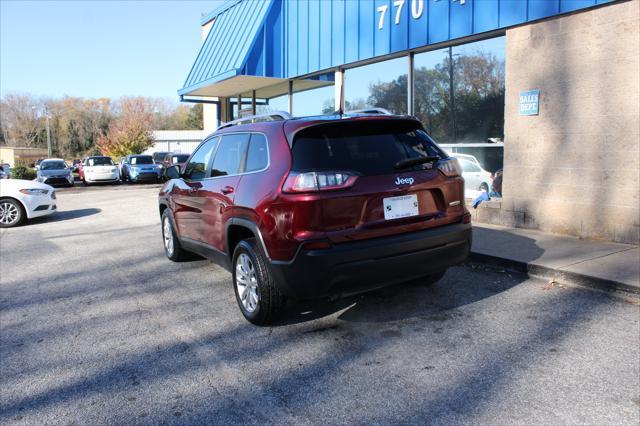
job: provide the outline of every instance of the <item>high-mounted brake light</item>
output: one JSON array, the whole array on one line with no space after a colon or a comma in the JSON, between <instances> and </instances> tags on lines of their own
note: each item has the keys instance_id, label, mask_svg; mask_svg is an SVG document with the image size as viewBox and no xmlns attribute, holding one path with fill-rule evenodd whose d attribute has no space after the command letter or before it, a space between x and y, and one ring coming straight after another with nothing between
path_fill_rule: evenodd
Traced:
<instances>
[{"instance_id":1,"label":"high-mounted brake light","mask_svg":"<svg viewBox=\"0 0 640 426\"><path fill-rule=\"evenodd\" d=\"M445 176L450 177L456 177L462 175L462 170L457 159L453 158L450 158L439 161L437 167Z\"/></svg>"},{"instance_id":2,"label":"high-mounted brake light","mask_svg":"<svg viewBox=\"0 0 640 426\"><path fill-rule=\"evenodd\" d=\"M344 172L307 172L303 173L295 172L291 172L288 176L283 186L283 192L295 193L300 192L310 192L345 189L350 187L355 183L357 176L353 174Z\"/></svg>"}]
</instances>

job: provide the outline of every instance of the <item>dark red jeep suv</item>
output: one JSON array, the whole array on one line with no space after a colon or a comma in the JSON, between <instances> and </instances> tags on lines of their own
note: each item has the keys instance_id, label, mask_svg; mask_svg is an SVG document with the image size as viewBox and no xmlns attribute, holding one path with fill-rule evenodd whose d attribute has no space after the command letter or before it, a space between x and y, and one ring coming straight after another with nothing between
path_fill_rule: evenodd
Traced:
<instances>
[{"instance_id":1,"label":"dark red jeep suv","mask_svg":"<svg viewBox=\"0 0 640 426\"><path fill-rule=\"evenodd\" d=\"M169 180L158 195L165 251L169 260L180 261L194 253L213 260L231 272L237 301L244 316L254 324L266 324L273 320L284 304L285 298L304 299L351 294L417 278L430 282L438 281L448 267L465 261L471 244L470 215L464 204L464 184L458 163L438 147L415 118L382 114L354 114L293 118L284 113L275 113L268 116L257 116L225 124L202 142L182 168L174 167L165 170Z\"/></svg>"}]
</instances>

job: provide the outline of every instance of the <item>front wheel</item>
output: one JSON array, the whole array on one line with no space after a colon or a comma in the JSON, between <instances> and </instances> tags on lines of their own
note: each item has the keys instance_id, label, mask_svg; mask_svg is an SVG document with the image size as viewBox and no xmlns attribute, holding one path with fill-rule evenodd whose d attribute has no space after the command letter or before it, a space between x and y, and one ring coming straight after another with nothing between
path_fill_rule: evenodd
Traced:
<instances>
[{"instance_id":1,"label":"front wheel","mask_svg":"<svg viewBox=\"0 0 640 426\"><path fill-rule=\"evenodd\" d=\"M277 316L285 305L284 297L276 286L275 281L269 269L266 257L261 247L254 238L239 242L234 251L232 263L232 271L235 296L240 309L244 317L253 324L260 325L270 324Z\"/></svg>"},{"instance_id":2,"label":"front wheel","mask_svg":"<svg viewBox=\"0 0 640 426\"><path fill-rule=\"evenodd\" d=\"M183 249L176 235L171 217L167 208L162 215L162 233L164 250L167 258L175 262L179 262L187 260L192 256L192 254Z\"/></svg>"},{"instance_id":3,"label":"front wheel","mask_svg":"<svg viewBox=\"0 0 640 426\"><path fill-rule=\"evenodd\" d=\"M0 228L7 228L17 226L23 223L25 219L26 215L24 209L21 204L17 201L10 199L2 199L0 202Z\"/></svg>"}]
</instances>

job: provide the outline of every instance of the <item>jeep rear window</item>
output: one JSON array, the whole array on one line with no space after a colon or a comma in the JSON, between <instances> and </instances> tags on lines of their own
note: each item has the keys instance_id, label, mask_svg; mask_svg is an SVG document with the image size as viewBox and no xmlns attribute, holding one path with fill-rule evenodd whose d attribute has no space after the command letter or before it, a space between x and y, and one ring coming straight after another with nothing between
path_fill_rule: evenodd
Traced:
<instances>
[{"instance_id":1,"label":"jeep rear window","mask_svg":"<svg viewBox=\"0 0 640 426\"><path fill-rule=\"evenodd\" d=\"M334 123L310 127L299 132L294 141L292 151L293 161L292 170L301 172L316 171L349 171L364 175L377 175L395 173L394 165L401 160L426 156L445 158L446 154L440 150L425 132L420 128L418 123L411 120L393 122L389 120ZM431 163L417 165L403 170L421 170L431 168Z\"/></svg>"}]
</instances>

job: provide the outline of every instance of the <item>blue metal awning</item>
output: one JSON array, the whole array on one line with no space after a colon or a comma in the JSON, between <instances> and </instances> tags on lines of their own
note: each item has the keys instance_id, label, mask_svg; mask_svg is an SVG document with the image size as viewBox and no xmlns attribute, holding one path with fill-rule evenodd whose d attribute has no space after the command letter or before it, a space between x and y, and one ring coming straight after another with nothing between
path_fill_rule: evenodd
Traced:
<instances>
[{"instance_id":1,"label":"blue metal awning","mask_svg":"<svg viewBox=\"0 0 640 426\"><path fill-rule=\"evenodd\" d=\"M226 89L219 93L215 90L211 90L211 86L215 84L243 74L244 69L254 48L262 50L263 46L256 46L256 41L263 38L264 24L274 0L252 1L233 0L216 11L215 15L206 17L214 22L203 44L182 88L178 92L179 96L192 95L226 96ZM269 79L263 84L273 84L275 79ZM247 85L244 78L242 86Z\"/></svg>"}]
</instances>

